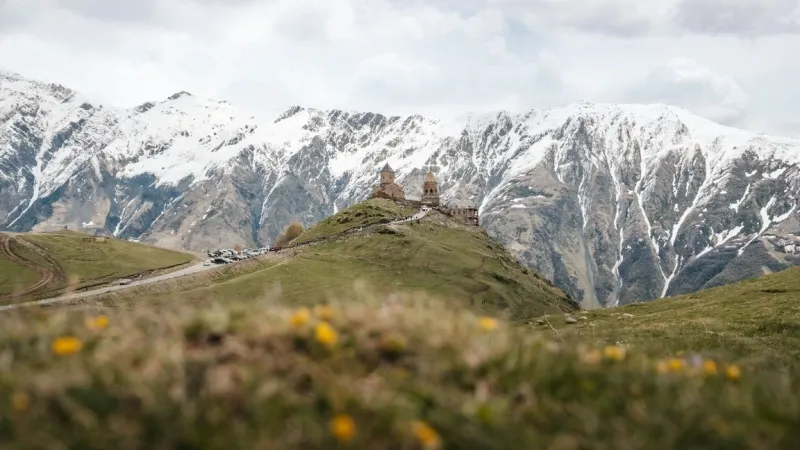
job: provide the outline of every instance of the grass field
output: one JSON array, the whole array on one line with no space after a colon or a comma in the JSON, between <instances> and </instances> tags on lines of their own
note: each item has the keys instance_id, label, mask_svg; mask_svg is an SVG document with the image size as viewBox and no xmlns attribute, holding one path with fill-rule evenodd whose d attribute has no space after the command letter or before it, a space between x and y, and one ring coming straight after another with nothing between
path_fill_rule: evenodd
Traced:
<instances>
[{"instance_id":1,"label":"grass field","mask_svg":"<svg viewBox=\"0 0 800 450\"><path fill-rule=\"evenodd\" d=\"M459 305L466 305L481 312L522 320L543 314L570 311L577 308L564 293L518 263L499 245L493 242L482 229L457 225L437 212L415 225L384 225L368 233L333 240L296 250L297 256L269 260L240 272L234 277L213 280L202 274L197 281L173 283L167 288L160 286L109 296L109 304L133 297L137 303L174 301L243 300L258 298L279 287L284 301L291 305L311 304L333 298L343 298L352 293L356 283L373 292L425 292Z\"/></svg>"},{"instance_id":2,"label":"grass field","mask_svg":"<svg viewBox=\"0 0 800 450\"><path fill-rule=\"evenodd\" d=\"M38 280L39 276L36 270L20 265L15 261L3 253L0 253L0 296L20 291L26 287L34 284ZM13 251L17 253L25 252L25 248L12 243Z\"/></svg>"},{"instance_id":3,"label":"grass field","mask_svg":"<svg viewBox=\"0 0 800 450\"><path fill-rule=\"evenodd\" d=\"M562 293L522 266L480 229L459 226L434 212L417 225L381 225L369 231L151 286L131 289L69 308L50 310L22 309L0 314L0 449L98 448L133 449L519 449L800 449L800 268L685 296L599 311L576 311ZM329 228L317 236L338 234Z\"/></svg>"},{"instance_id":4,"label":"grass field","mask_svg":"<svg viewBox=\"0 0 800 450\"><path fill-rule=\"evenodd\" d=\"M36 267L48 274L55 274L50 282L33 293L39 295L67 288L74 289L107 282L152 270L170 267L190 262L195 258L188 254L116 239L111 239L102 242L89 239L85 234L71 232L60 232L58 233L40 233L20 234L10 237L10 245L13 252L22 262L14 260L7 255L0 255L0 266L3 270L0 276L0 295L18 292L36 283L40 277ZM24 245L20 239L39 248L42 254Z\"/></svg>"},{"instance_id":5,"label":"grass field","mask_svg":"<svg viewBox=\"0 0 800 450\"><path fill-rule=\"evenodd\" d=\"M376 224L382 221L387 221L413 215L416 211L412 208L400 206L390 200L382 199L370 199L352 206L320 222L305 232L295 240L292 244L300 244L322 238L339 234L352 229Z\"/></svg>"},{"instance_id":6,"label":"grass field","mask_svg":"<svg viewBox=\"0 0 800 450\"><path fill-rule=\"evenodd\" d=\"M200 306L174 302L127 309L60 311L46 315L27 310L0 316L0 399L0 447L7 449L92 448L277 449L325 449L346 448L391 449L584 449L688 449L799 448L799 380L780 372L749 368L720 357L686 363L645 347L595 344L592 339L563 343L523 326L516 327L422 295L390 297L363 295L309 309L286 309L278 298L265 297Z\"/></svg>"},{"instance_id":7,"label":"grass field","mask_svg":"<svg viewBox=\"0 0 800 450\"><path fill-rule=\"evenodd\" d=\"M636 304L618 308L586 312L587 319L574 324L566 324L563 316L548 318L549 322L565 340L581 342L588 339L608 343L621 342L650 351L659 351L664 353L695 352L738 362L745 367L787 370L800 378L800 268L793 268L778 273L680 297ZM546 323L536 326L544 333L555 334Z\"/></svg>"}]
</instances>

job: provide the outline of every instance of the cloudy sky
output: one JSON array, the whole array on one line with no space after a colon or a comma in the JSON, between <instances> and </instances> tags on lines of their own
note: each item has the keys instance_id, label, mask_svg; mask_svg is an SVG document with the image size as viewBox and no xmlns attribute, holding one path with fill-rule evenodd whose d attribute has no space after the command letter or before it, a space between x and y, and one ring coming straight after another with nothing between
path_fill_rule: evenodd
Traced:
<instances>
[{"instance_id":1,"label":"cloudy sky","mask_svg":"<svg viewBox=\"0 0 800 450\"><path fill-rule=\"evenodd\" d=\"M69 86L97 100L119 106L132 106L180 91L227 100L254 114L273 114L292 105L368 110L390 114L418 113L437 116L501 109L516 111L561 105L580 100L603 102L659 102L682 106L716 121L757 131L800 136L800 0L138 0L0 0L0 69Z\"/></svg>"}]
</instances>

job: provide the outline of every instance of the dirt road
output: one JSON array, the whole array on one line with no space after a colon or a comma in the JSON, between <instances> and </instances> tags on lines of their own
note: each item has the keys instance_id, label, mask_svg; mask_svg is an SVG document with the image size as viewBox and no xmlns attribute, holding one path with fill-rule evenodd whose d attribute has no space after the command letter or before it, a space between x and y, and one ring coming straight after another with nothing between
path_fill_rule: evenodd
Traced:
<instances>
[{"instance_id":1,"label":"dirt road","mask_svg":"<svg viewBox=\"0 0 800 450\"><path fill-rule=\"evenodd\" d=\"M0 306L0 312L15 309L22 307L37 306L42 306L80 299L102 294L154 283L185 276L219 267L214 265L208 266L204 266L202 262L179 270L150 278L135 281L125 285L115 285L89 291L64 295L56 297L7 305Z\"/></svg>"},{"instance_id":2,"label":"dirt road","mask_svg":"<svg viewBox=\"0 0 800 450\"><path fill-rule=\"evenodd\" d=\"M22 307L37 306L43 306L85 298L93 296L159 282L171 279L182 277L212 269L221 266L215 265L205 266L203 262L189 267L165 274L149 278L138 280L126 285L116 285L79 293L68 294L56 297L7 305L0 306L0 312L15 309ZM390 222L390 224L398 224L408 222L415 220L419 220L427 215L428 211L419 211L409 218ZM349 230L338 235L325 237L324 241L339 237L353 231ZM301 247L318 244L320 242L310 242L308 243L296 246ZM380 224L372 226L377 228Z\"/></svg>"},{"instance_id":3,"label":"dirt road","mask_svg":"<svg viewBox=\"0 0 800 450\"><path fill-rule=\"evenodd\" d=\"M39 280L32 285L22 290L6 296L0 296L0 301L5 301L29 295L51 284L61 280L64 276L63 271L56 261L51 258L46 252L32 244L22 239L17 239L10 235L4 233L0 233L0 252L18 265L35 270L39 276ZM12 242L16 245L23 246L40 255L45 262L44 264L38 261L30 260L14 252Z\"/></svg>"}]
</instances>

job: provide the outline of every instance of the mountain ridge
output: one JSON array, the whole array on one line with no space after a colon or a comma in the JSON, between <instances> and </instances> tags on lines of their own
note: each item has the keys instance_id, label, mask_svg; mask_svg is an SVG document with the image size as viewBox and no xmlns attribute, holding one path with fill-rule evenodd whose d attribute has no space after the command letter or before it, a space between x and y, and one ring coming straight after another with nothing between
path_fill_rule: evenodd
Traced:
<instances>
[{"instance_id":1,"label":"mountain ridge","mask_svg":"<svg viewBox=\"0 0 800 450\"><path fill-rule=\"evenodd\" d=\"M483 226L519 258L590 308L689 292L798 264L794 254L782 253L762 237L767 233L789 240L800 228L797 215L800 186L800 140L746 132L710 122L681 108L664 105L622 105L582 102L562 107L519 113L469 113L453 119L431 119L419 115L393 116L364 112L291 107L269 122L244 115L228 102L203 99L181 91L164 100L126 109L102 107L63 86L0 75L0 195L0 229L16 231L92 226L124 238L133 237L164 246L195 250L228 245L270 242L292 218L309 225L368 197L380 166L389 161L411 198L420 195L424 167L434 166L445 202L479 207Z\"/></svg>"}]
</instances>

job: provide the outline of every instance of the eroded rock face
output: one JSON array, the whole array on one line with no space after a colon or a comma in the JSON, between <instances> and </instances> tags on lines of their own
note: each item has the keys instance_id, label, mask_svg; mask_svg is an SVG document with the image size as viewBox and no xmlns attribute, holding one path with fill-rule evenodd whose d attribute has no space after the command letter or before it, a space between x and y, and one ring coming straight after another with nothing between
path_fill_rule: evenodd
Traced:
<instances>
[{"instance_id":1,"label":"eroded rock face","mask_svg":"<svg viewBox=\"0 0 800 450\"><path fill-rule=\"evenodd\" d=\"M442 203L460 207L479 206L482 226L523 261L589 307L619 304L694 291L795 265L800 257L781 250L775 239L798 239L791 234L799 231L800 141L761 136L717 125L680 109L662 106L576 104L561 109L535 110L519 115L474 116L456 123L414 116L402 117L292 107L273 121L245 117L229 104L182 94L127 110L102 107L66 88L29 81L16 75L0 74L0 229L17 231L62 228L100 228L120 238L136 238L159 245L193 250L269 244L290 221L298 220L307 226L371 194L381 167L389 161L408 198L421 198L424 176L432 165L438 181Z\"/></svg>"}]
</instances>

